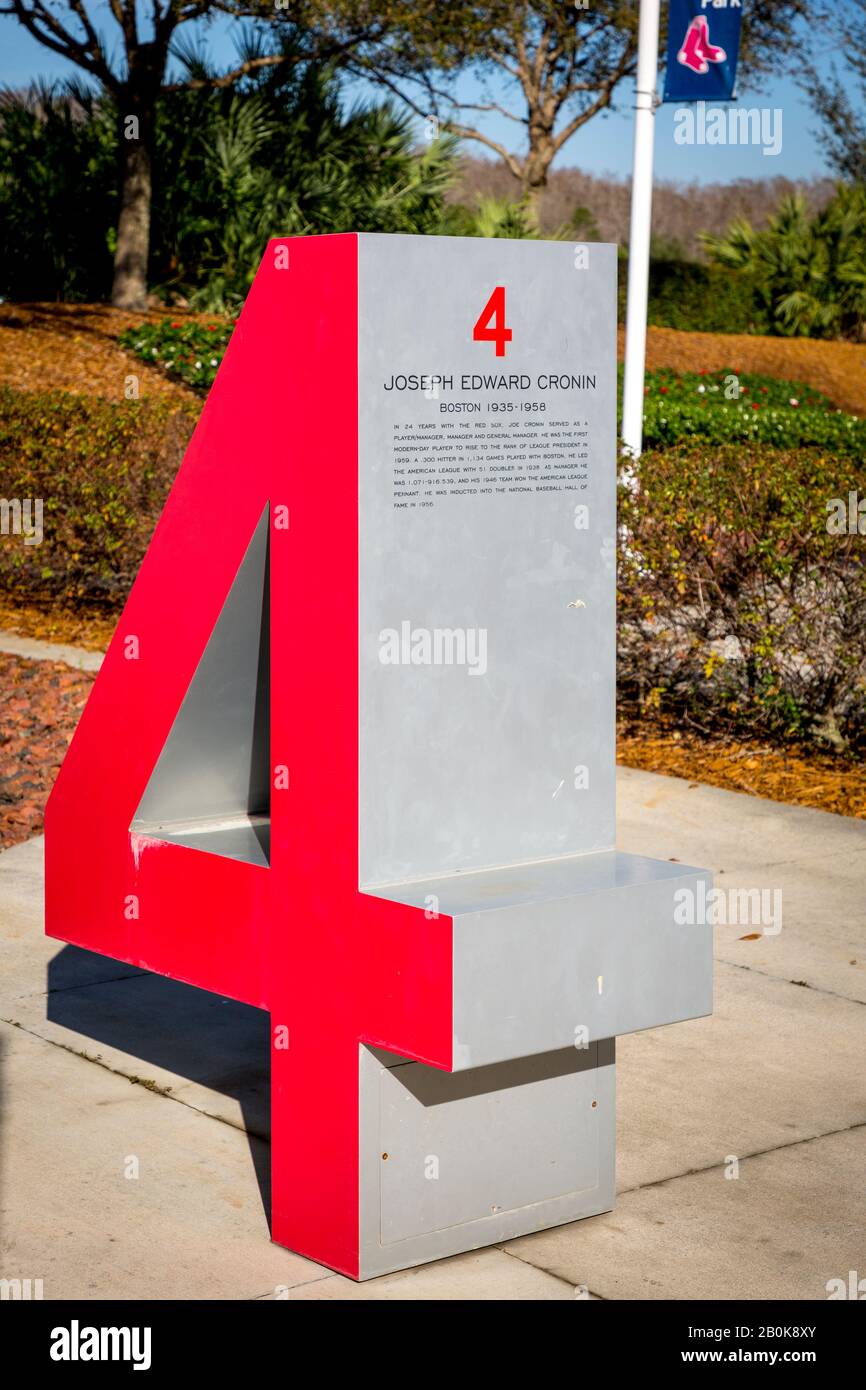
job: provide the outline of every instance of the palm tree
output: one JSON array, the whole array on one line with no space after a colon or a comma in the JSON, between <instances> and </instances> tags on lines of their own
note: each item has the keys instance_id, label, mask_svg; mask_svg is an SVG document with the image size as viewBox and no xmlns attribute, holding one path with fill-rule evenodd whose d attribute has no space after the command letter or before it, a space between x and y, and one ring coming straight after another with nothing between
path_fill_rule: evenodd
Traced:
<instances>
[{"instance_id":1,"label":"palm tree","mask_svg":"<svg viewBox=\"0 0 866 1390\"><path fill-rule=\"evenodd\" d=\"M782 336L862 338L866 317L866 189L841 185L833 201L822 211L812 216L801 194L787 196L765 230L756 230L746 219L736 219L723 238L704 234L702 241L715 263L750 276L769 321Z\"/></svg>"}]
</instances>

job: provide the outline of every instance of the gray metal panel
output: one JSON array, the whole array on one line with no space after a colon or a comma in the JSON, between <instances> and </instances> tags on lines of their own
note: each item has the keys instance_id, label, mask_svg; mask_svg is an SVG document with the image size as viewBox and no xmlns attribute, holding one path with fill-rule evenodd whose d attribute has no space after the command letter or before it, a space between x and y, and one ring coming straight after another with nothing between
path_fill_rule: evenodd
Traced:
<instances>
[{"instance_id":1,"label":"gray metal panel","mask_svg":"<svg viewBox=\"0 0 866 1390\"><path fill-rule=\"evenodd\" d=\"M614 840L614 797L616 249L593 244L589 270L576 269L572 244L500 240L363 236L359 238L360 882L364 886L612 847ZM550 436L539 449L553 468L560 455L585 481L558 481L576 490L492 492L419 498L415 507L394 505L395 434L410 440L428 432L453 450L459 431L506 422L511 456L525 447L516 434L540 434L539 417ZM487 632L487 670L470 675L468 665L382 665L379 634L407 622L414 628ZM503 357L495 357L493 344L473 341L473 327L495 286L506 288L506 320L514 335ZM422 391L386 391L391 376L413 372L454 376L455 388L430 399ZM463 374L528 374L528 389L463 391ZM595 374L596 389L542 390L538 376ZM546 413L513 421L490 407L506 401L545 403ZM482 403L482 415L442 415L440 404L465 400ZM590 507L589 529L574 528L577 504ZM574 447L574 428L586 429L586 461ZM575 767L589 768L589 788L575 788Z\"/></svg>"},{"instance_id":2,"label":"gray metal panel","mask_svg":"<svg viewBox=\"0 0 866 1390\"><path fill-rule=\"evenodd\" d=\"M689 866L616 851L608 851L512 865L504 868L442 876L368 889L370 895L427 909L435 899L435 911L451 916L522 905L540 904L558 899L657 882L661 879L677 879L703 871Z\"/></svg>"},{"instance_id":3,"label":"gray metal panel","mask_svg":"<svg viewBox=\"0 0 866 1390\"><path fill-rule=\"evenodd\" d=\"M270 801L269 753L269 656L268 557L269 507L265 507L141 800L131 829L195 848L260 863L267 862L267 836L247 817L268 817ZM235 822L225 834L218 822Z\"/></svg>"},{"instance_id":4,"label":"gray metal panel","mask_svg":"<svg viewBox=\"0 0 866 1390\"><path fill-rule=\"evenodd\" d=\"M454 919L454 1070L563 1047L574 1041L577 1029L585 1029L592 1041L712 1013L712 928L708 925L680 925L675 916L677 890L696 893L699 880L711 886L709 873L687 873L673 877L664 872L658 879L539 903L528 903L465 914Z\"/></svg>"},{"instance_id":5,"label":"gray metal panel","mask_svg":"<svg viewBox=\"0 0 866 1390\"><path fill-rule=\"evenodd\" d=\"M713 962L711 926L683 926L676 921L677 892L696 893L699 880L711 887L709 872L614 851L510 866L499 870L446 876L377 888L374 895L453 917L454 1070L459 1070L558 1049L573 1043L576 1028L585 1027L593 1040L707 1015L712 1011Z\"/></svg>"},{"instance_id":6,"label":"gray metal panel","mask_svg":"<svg viewBox=\"0 0 866 1390\"><path fill-rule=\"evenodd\" d=\"M613 1040L604 1040L584 1051L568 1050L455 1075L360 1048L361 1279L609 1210L614 1201L615 1073Z\"/></svg>"},{"instance_id":7,"label":"gray metal panel","mask_svg":"<svg viewBox=\"0 0 866 1390\"><path fill-rule=\"evenodd\" d=\"M133 827L139 832L153 838L267 868L270 860L270 818L261 816L242 816L227 821L173 822L169 825L149 825L145 833L138 824Z\"/></svg>"}]
</instances>

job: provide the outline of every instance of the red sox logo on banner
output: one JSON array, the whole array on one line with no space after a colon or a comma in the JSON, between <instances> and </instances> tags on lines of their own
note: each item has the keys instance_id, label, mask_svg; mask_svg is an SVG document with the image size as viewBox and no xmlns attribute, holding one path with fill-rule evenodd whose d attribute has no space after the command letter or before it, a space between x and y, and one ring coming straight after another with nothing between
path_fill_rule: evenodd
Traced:
<instances>
[{"instance_id":1,"label":"red sox logo on banner","mask_svg":"<svg viewBox=\"0 0 866 1390\"><path fill-rule=\"evenodd\" d=\"M709 63L724 63L727 58L726 51L721 47L710 42L708 18L704 16L697 16L690 24L682 45L677 54L678 61L683 65L702 75L709 71Z\"/></svg>"},{"instance_id":2,"label":"red sox logo on banner","mask_svg":"<svg viewBox=\"0 0 866 1390\"><path fill-rule=\"evenodd\" d=\"M667 66L664 101L732 100L734 96L743 8L740 0L670 0L668 15L668 37Z\"/></svg>"}]
</instances>

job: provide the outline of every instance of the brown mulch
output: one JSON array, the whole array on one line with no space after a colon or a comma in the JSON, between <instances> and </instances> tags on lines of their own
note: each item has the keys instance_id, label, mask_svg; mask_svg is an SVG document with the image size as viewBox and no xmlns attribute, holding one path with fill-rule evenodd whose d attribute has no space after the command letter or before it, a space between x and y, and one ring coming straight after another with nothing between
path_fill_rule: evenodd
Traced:
<instances>
[{"instance_id":1,"label":"brown mulch","mask_svg":"<svg viewBox=\"0 0 866 1390\"><path fill-rule=\"evenodd\" d=\"M806 749L781 748L755 740L735 741L722 738L712 740L677 729L652 724L641 727L629 720L618 725L618 762L622 765L678 777L781 802L866 820L866 768L863 763Z\"/></svg>"},{"instance_id":2,"label":"brown mulch","mask_svg":"<svg viewBox=\"0 0 866 1390\"><path fill-rule=\"evenodd\" d=\"M0 304L0 384L24 391L59 391L123 400L126 376L138 376L140 399L161 399L179 405L192 401L200 404L198 395L182 384L173 382L165 374L118 346L117 338L124 329L164 320L214 322L214 316L194 315L177 310L155 310L134 313L100 305L67 304L9 304Z\"/></svg>"},{"instance_id":3,"label":"brown mulch","mask_svg":"<svg viewBox=\"0 0 866 1390\"><path fill-rule=\"evenodd\" d=\"M0 652L0 849L22 841L42 831L45 803L93 683L94 674L73 669L61 663L27 660Z\"/></svg>"},{"instance_id":4,"label":"brown mulch","mask_svg":"<svg viewBox=\"0 0 866 1390\"><path fill-rule=\"evenodd\" d=\"M826 395L839 409L866 416L866 345L844 342L691 332L649 327L647 344L647 368L651 370L663 367L681 371L720 370L728 367L743 374L751 372L807 384ZM624 346L624 328L619 329L619 355L622 360Z\"/></svg>"},{"instance_id":5,"label":"brown mulch","mask_svg":"<svg viewBox=\"0 0 866 1390\"><path fill-rule=\"evenodd\" d=\"M117 617L94 616L62 608L45 610L29 605L13 602L0 593L0 630L20 636L50 642L74 645L92 651L104 651L116 627Z\"/></svg>"}]
</instances>

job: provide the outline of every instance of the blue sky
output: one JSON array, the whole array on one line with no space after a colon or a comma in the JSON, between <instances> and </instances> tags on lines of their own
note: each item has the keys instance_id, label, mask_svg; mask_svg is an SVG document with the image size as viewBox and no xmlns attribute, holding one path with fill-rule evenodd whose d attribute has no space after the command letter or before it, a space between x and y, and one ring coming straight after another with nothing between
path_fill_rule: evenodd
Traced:
<instances>
[{"instance_id":1,"label":"blue sky","mask_svg":"<svg viewBox=\"0 0 866 1390\"><path fill-rule=\"evenodd\" d=\"M777 157L765 157L759 147L718 147L680 146L674 142L674 106L663 106L657 115L656 177L685 182L716 182L742 178L770 178L781 174L791 178L808 178L828 172L814 133L815 119L796 81L790 76L768 81L759 93L740 91L741 104L776 107L783 112L783 145ZM617 111L596 118L575 135L560 154L554 168L576 166L589 173L629 176L632 156L631 85L621 87ZM74 71L69 64L34 40L12 17L0 16L0 85L20 87L36 77L60 78ZM228 25L220 20L207 28L208 45L217 62L230 65L234 49ZM521 130L501 116L485 116L484 132L504 143L514 142ZM477 99L477 86L467 78L460 86L464 99ZM96 7L106 14L105 32L110 35L113 25L106 4ZM483 156L484 149L473 141L466 144L466 152ZM355 87L349 95L377 97L369 88ZM507 92L493 88L494 97L507 105Z\"/></svg>"}]
</instances>

